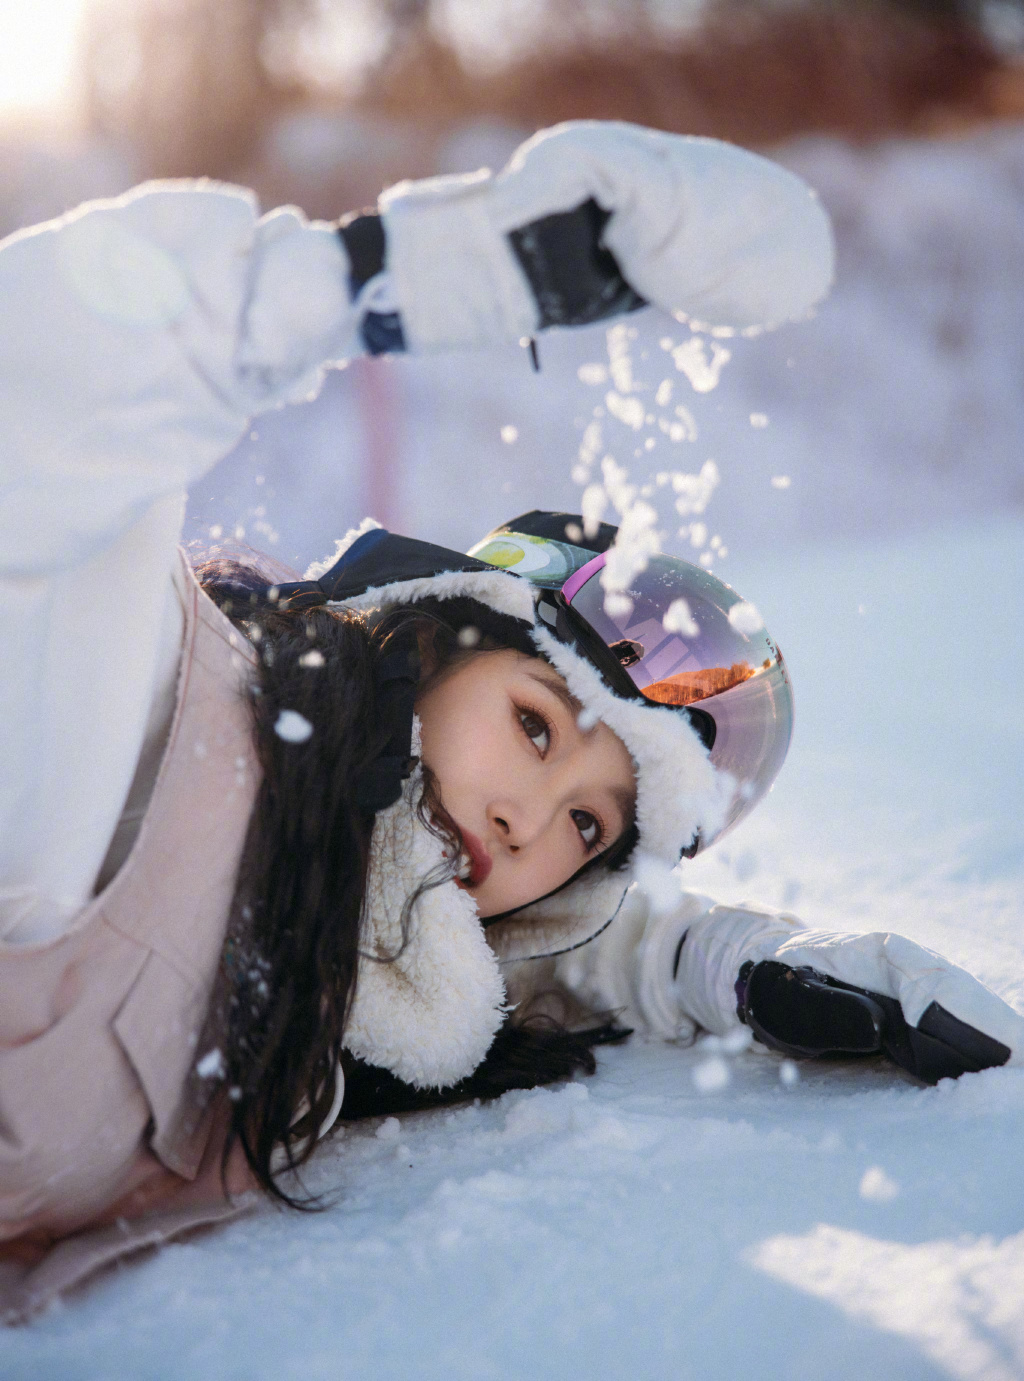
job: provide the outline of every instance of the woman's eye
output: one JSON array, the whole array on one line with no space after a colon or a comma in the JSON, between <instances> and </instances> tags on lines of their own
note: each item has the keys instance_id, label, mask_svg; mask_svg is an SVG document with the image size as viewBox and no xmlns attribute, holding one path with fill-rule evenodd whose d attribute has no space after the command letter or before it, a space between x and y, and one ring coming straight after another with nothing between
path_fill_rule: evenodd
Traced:
<instances>
[{"instance_id":1,"label":"woman's eye","mask_svg":"<svg viewBox=\"0 0 1024 1381\"><path fill-rule=\"evenodd\" d=\"M550 745L550 732L546 721L535 713L528 711L520 711L520 720L525 733L536 746L542 755L547 752Z\"/></svg>"},{"instance_id":2,"label":"woman's eye","mask_svg":"<svg viewBox=\"0 0 1024 1381\"><path fill-rule=\"evenodd\" d=\"M600 840L600 825L595 816L585 810L573 809L570 813L584 843L588 849L593 848Z\"/></svg>"}]
</instances>

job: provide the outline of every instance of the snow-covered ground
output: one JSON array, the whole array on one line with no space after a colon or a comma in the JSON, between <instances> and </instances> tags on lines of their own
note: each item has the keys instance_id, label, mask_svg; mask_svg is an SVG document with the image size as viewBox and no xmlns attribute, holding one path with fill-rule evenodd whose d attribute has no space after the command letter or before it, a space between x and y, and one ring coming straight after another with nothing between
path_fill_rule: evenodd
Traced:
<instances>
[{"instance_id":1,"label":"snow-covered ground","mask_svg":"<svg viewBox=\"0 0 1024 1381\"><path fill-rule=\"evenodd\" d=\"M635 339L592 331L541 343L542 375L534 379L524 356L358 365L333 378L319 404L274 418L194 496L193 531L220 524L302 566L373 501L396 528L465 546L494 522L531 506L574 505L581 488L571 475L586 424L602 425L589 483L608 453L651 498L664 522L687 491L656 483L658 470L696 473L713 457L722 477L704 512L675 515L674 550L700 553L759 607L791 666L799 713L793 750L776 789L744 827L686 870L687 881L726 900L765 901L831 927L896 929L961 961L1024 1011L1024 131L1003 129L958 142L860 151L818 141L784 151L839 213L841 282L816 321L763 340L716 343L733 351L716 389L694 390L716 368L710 339L699 361L684 329L652 314L634 319ZM1006 1381L1024 1376L1024 1072L998 1069L926 1090L885 1066L803 1065L797 1083L784 1083L774 1054L729 1056L727 1082L701 1076L718 1052L634 1043L602 1052L596 1078L471 1107L352 1127L321 1154L311 1182L338 1195L327 1213L299 1219L269 1210L121 1269L27 1327L0 1335L3 1381L410 1379L414 1380L718 1378Z\"/></svg>"}]
</instances>

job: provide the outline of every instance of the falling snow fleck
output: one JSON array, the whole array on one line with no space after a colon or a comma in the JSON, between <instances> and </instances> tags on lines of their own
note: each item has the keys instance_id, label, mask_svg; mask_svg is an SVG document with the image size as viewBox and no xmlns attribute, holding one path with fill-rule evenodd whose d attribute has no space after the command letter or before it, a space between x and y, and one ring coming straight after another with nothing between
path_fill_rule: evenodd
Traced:
<instances>
[{"instance_id":1,"label":"falling snow fleck","mask_svg":"<svg viewBox=\"0 0 1024 1381\"><path fill-rule=\"evenodd\" d=\"M641 399L634 397L626 397L611 390L605 397L605 402L608 412L618 420L635 430L639 430L644 425L645 415L644 408Z\"/></svg>"},{"instance_id":2,"label":"falling snow fleck","mask_svg":"<svg viewBox=\"0 0 1024 1381\"><path fill-rule=\"evenodd\" d=\"M740 601L729 610L728 618L731 626L738 632L747 636L757 633L764 628L764 620L755 605L748 601Z\"/></svg>"},{"instance_id":3,"label":"falling snow fleck","mask_svg":"<svg viewBox=\"0 0 1024 1381\"><path fill-rule=\"evenodd\" d=\"M713 1056L695 1067L692 1077L694 1085L700 1093L705 1094L719 1092L728 1086L731 1077L729 1067L725 1059L720 1056Z\"/></svg>"},{"instance_id":4,"label":"falling snow fleck","mask_svg":"<svg viewBox=\"0 0 1024 1381\"><path fill-rule=\"evenodd\" d=\"M197 1074L203 1079L218 1079L223 1078L226 1072L226 1067L223 1055L219 1048L214 1048L201 1058L196 1067Z\"/></svg>"},{"instance_id":5,"label":"falling snow fleck","mask_svg":"<svg viewBox=\"0 0 1024 1381\"><path fill-rule=\"evenodd\" d=\"M679 597L671 602L663 617L663 625L666 631L679 633L687 637L697 637L700 630L692 614L689 604L685 598Z\"/></svg>"},{"instance_id":6,"label":"falling snow fleck","mask_svg":"<svg viewBox=\"0 0 1024 1381\"><path fill-rule=\"evenodd\" d=\"M899 1185L885 1173L881 1167L875 1166L866 1170L860 1182L859 1189L860 1196L868 1201L879 1202L889 1202L899 1194Z\"/></svg>"},{"instance_id":7,"label":"falling snow fleck","mask_svg":"<svg viewBox=\"0 0 1024 1381\"><path fill-rule=\"evenodd\" d=\"M604 365L597 363L587 363L580 366L577 373L581 382L590 386L597 386L607 381L608 373Z\"/></svg>"},{"instance_id":8,"label":"falling snow fleck","mask_svg":"<svg viewBox=\"0 0 1024 1381\"><path fill-rule=\"evenodd\" d=\"M604 610L608 617L614 619L627 619L633 610L633 602L626 594L616 591L610 591L605 595L604 604Z\"/></svg>"},{"instance_id":9,"label":"falling snow fleck","mask_svg":"<svg viewBox=\"0 0 1024 1381\"><path fill-rule=\"evenodd\" d=\"M284 708L279 714L274 726L274 730L277 736L286 742L296 744L307 741L313 735L313 726L306 718L296 711Z\"/></svg>"},{"instance_id":10,"label":"falling snow fleck","mask_svg":"<svg viewBox=\"0 0 1024 1381\"><path fill-rule=\"evenodd\" d=\"M706 393L714 389L718 384L722 370L731 357L731 352L713 340L709 353L703 339L695 335L671 351L677 369L685 374L695 392Z\"/></svg>"}]
</instances>

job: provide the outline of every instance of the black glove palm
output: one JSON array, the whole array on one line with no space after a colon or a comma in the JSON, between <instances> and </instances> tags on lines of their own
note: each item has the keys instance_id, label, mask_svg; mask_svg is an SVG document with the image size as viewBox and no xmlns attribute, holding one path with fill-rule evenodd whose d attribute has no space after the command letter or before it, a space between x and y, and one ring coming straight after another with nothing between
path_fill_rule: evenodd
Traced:
<instances>
[{"instance_id":1,"label":"black glove palm","mask_svg":"<svg viewBox=\"0 0 1024 1381\"><path fill-rule=\"evenodd\" d=\"M898 1000L842 983L807 967L793 968L774 960L744 963L736 984L737 1014L761 1042L771 1048L798 1057L819 1057L882 1054L923 1082L933 1084L940 1079L1007 1063L1011 1049L952 1015L935 1001L926 1009L916 1027L908 1025Z\"/></svg>"}]
</instances>

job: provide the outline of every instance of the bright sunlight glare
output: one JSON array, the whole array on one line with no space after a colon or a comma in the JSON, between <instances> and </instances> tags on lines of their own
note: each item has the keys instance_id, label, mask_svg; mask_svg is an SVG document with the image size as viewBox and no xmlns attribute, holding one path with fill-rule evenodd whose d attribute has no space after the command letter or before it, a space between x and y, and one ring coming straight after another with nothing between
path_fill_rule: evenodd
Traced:
<instances>
[{"instance_id":1,"label":"bright sunlight glare","mask_svg":"<svg viewBox=\"0 0 1024 1381\"><path fill-rule=\"evenodd\" d=\"M0 115L56 111L67 102L71 94L79 26L87 0L0 0Z\"/></svg>"}]
</instances>

